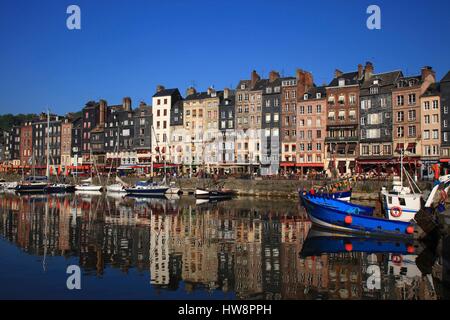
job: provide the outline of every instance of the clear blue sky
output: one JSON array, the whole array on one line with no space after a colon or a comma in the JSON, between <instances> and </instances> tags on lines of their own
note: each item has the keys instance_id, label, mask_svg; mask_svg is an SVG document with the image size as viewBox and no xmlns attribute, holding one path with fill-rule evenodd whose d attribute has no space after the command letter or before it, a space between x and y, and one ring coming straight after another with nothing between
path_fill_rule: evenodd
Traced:
<instances>
[{"instance_id":1,"label":"clear blue sky","mask_svg":"<svg viewBox=\"0 0 450 320\"><path fill-rule=\"evenodd\" d=\"M316 83L329 82L336 67L344 71L354 71L358 63L373 61L376 72L401 69L407 74L416 74L424 64L435 67L439 80L450 68L450 0L415 1L411 0L340 0L318 0L312 1L290 0L199 1L191 0L0 0L0 113L41 112L49 105L58 114L79 110L87 100L106 99L110 105L120 103L124 96L131 96L134 107L142 100L150 103L157 84L180 88L182 95L193 82L200 91L211 85L220 88L237 84L240 79L249 78L252 68L266 76L273 68L287 75L294 75L297 66L314 73ZM66 7L71 4L80 5L82 13L82 31L69 31L66 27ZM378 4L382 11L382 30L369 31L366 27L366 9L371 4Z\"/></svg>"}]
</instances>

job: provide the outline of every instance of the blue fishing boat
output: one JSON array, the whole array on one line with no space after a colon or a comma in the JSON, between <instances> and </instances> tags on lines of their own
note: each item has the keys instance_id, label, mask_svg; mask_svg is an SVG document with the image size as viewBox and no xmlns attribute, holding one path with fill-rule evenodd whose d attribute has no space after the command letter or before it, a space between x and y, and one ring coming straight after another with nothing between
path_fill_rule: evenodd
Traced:
<instances>
[{"instance_id":1,"label":"blue fishing boat","mask_svg":"<svg viewBox=\"0 0 450 320\"><path fill-rule=\"evenodd\" d=\"M403 238L397 238L395 239L383 237L374 237L334 232L330 232L319 229L314 226L309 232L307 238L304 243L299 257L318 256L324 254L333 253L362 252L370 254L375 253L408 254L415 254L420 248L419 244L414 243L413 239Z\"/></svg>"},{"instance_id":2,"label":"blue fishing boat","mask_svg":"<svg viewBox=\"0 0 450 320\"><path fill-rule=\"evenodd\" d=\"M308 195L314 197L315 201L327 207L335 208L335 209L347 212L353 212L357 214L369 216L373 216L374 208L366 206L360 205L355 204L343 201L339 199L334 199L322 194L318 195L304 194L300 194L300 198L302 203L306 208L306 204L303 200L303 195Z\"/></svg>"},{"instance_id":3,"label":"blue fishing boat","mask_svg":"<svg viewBox=\"0 0 450 320\"><path fill-rule=\"evenodd\" d=\"M335 206L338 200L327 199L319 196L305 195L301 195L304 204L308 215L311 221L316 225L326 228L343 232L393 237L412 237L415 232L415 228L413 224L406 222L398 221L394 221L382 218L377 218L364 213L353 205L342 202L339 206Z\"/></svg>"},{"instance_id":4,"label":"blue fishing boat","mask_svg":"<svg viewBox=\"0 0 450 320\"><path fill-rule=\"evenodd\" d=\"M350 190L340 191L332 193L320 193L320 192L316 194L327 198L340 200L343 201L350 202L351 200L352 192L351 188ZM306 191L299 190L299 194L302 194L306 192Z\"/></svg>"}]
</instances>

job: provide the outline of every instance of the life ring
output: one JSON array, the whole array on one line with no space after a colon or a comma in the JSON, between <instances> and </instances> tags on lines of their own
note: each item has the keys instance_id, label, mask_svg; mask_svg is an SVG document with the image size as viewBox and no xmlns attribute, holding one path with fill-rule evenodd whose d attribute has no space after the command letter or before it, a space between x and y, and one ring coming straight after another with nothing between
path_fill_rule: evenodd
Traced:
<instances>
[{"instance_id":1,"label":"life ring","mask_svg":"<svg viewBox=\"0 0 450 320\"><path fill-rule=\"evenodd\" d=\"M392 262L396 265L401 265L403 260L402 256L400 255L392 255L392 259L391 257Z\"/></svg>"},{"instance_id":2,"label":"life ring","mask_svg":"<svg viewBox=\"0 0 450 320\"><path fill-rule=\"evenodd\" d=\"M390 212L391 216L395 217L396 218L400 217L402 214L402 208L397 206L390 208Z\"/></svg>"}]
</instances>

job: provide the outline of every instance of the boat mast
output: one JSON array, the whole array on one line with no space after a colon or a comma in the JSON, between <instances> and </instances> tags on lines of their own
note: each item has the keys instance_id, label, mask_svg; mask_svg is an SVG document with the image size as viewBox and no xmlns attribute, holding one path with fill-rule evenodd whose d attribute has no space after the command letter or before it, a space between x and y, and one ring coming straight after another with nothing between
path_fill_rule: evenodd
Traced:
<instances>
[{"instance_id":1,"label":"boat mast","mask_svg":"<svg viewBox=\"0 0 450 320\"><path fill-rule=\"evenodd\" d=\"M47 179L51 180L50 179L50 173L49 169L50 155L50 137L49 133L50 127L50 111L48 107L47 109L47 160L46 173Z\"/></svg>"},{"instance_id":2,"label":"boat mast","mask_svg":"<svg viewBox=\"0 0 450 320\"><path fill-rule=\"evenodd\" d=\"M403 171L404 169L403 164L403 160L404 150L402 147L400 160L401 168L401 188L403 188Z\"/></svg>"}]
</instances>

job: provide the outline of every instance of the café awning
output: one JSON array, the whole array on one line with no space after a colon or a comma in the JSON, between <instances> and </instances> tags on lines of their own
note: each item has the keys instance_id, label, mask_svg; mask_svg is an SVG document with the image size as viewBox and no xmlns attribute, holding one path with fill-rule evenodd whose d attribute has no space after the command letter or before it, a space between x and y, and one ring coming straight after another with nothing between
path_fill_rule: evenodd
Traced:
<instances>
[{"instance_id":1,"label":"caf\u00e9 awning","mask_svg":"<svg viewBox=\"0 0 450 320\"><path fill-rule=\"evenodd\" d=\"M404 148L404 144L402 143L398 143L396 148L395 151L395 152L400 153L401 153L401 152Z\"/></svg>"},{"instance_id":2,"label":"caf\u00e9 awning","mask_svg":"<svg viewBox=\"0 0 450 320\"><path fill-rule=\"evenodd\" d=\"M413 151L415 149L416 145L416 143L409 143L407 149L407 151Z\"/></svg>"}]
</instances>

